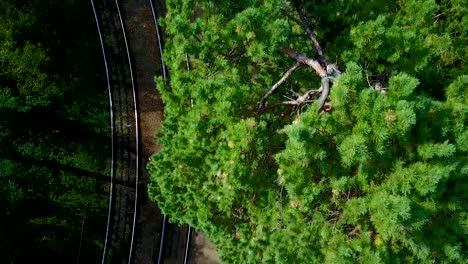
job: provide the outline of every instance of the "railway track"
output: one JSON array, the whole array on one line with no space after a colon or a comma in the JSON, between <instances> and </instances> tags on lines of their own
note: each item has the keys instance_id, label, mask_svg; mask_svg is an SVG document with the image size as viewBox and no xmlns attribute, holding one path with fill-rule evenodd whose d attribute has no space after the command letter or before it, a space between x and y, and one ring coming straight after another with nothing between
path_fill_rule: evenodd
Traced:
<instances>
[{"instance_id":1,"label":"railway track","mask_svg":"<svg viewBox=\"0 0 468 264\"><path fill-rule=\"evenodd\" d=\"M111 143L111 173L109 189L109 204L108 217L102 259L102 263L132 263L133 259L136 219L138 207L138 189L140 173L140 139L137 93L135 86L133 75L132 63L119 3L117 0L91 0L94 15L100 40L107 79L110 109Z\"/></svg>"}]
</instances>

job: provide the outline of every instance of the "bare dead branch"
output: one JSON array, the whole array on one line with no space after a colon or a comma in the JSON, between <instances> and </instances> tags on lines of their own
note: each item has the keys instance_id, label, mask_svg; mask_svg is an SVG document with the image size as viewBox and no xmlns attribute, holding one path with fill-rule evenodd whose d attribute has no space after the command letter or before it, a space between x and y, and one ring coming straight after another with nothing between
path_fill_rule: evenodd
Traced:
<instances>
[{"instance_id":1,"label":"bare dead branch","mask_svg":"<svg viewBox=\"0 0 468 264\"><path fill-rule=\"evenodd\" d=\"M301 21L302 26L303 26L306 31L316 50L319 57L320 62L324 65L328 65L328 61L327 63L326 57L321 46L316 37L307 18L302 9L299 9L298 11Z\"/></svg>"},{"instance_id":2,"label":"bare dead branch","mask_svg":"<svg viewBox=\"0 0 468 264\"><path fill-rule=\"evenodd\" d=\"M298 105L297 101L293 100L289 100L291 101L285 101L281 102L281 104L288 105L292 105L296 106Z\"/></svg>"},{"instance_id":3,"label":"bare dead branch","mask_svg":"<svg viewBox=\"0 0 468 264\"><path fill-rule=\"evenodd\" d=\"M373 80L371 81L366 66L366 68L364 71L366 75L366 79L368 84L370 88L374 89L374 90L383 94L386 94L388 89L388 88L383 86L382 83L382 81L378 80Z\"/></svg>"},{"instance_id":4,"label":"bare dead branch","mask_svg":"<svg viewBox=\"0 0 468 264\"><path fill-rule=\"evenodd\" d=\"M332 105L331 102L325 102L325 103L322 109L324 112L328 112L332 111L333 107L332 109Z\"/></svg>"},{"instance_id":5,"label":"bare dead branch","mask_svg":"<svg viewBox=\"0 0 468 264\"><path fill-rule=\"evenodd\" d=\"M310 90L306 91L303 95L297 93L293 91L291 91L295 94L296 98L296 99L285 97L290 100L287 101L283 101L282 104L288 105L292 105L299 106L309 103L315 102L317 100L313 100L314 97L322 92L322 88L315 90Z\"/></svg>"},{"instance_id":6,"label":"bare dead branch","mask_svg":"<svg viewBox=\"0 0 468 264\"><path fill-rule=\"evenodd\" d=\"M328 217L328 221L333 224L334 224L339 220L341 216L341 212L337 210L332 210L327 213Z\"/></svg>"},{"instance_id":7,"label":"bare dead branch","mask_svg":"<svg viewBox=\"0 0 468 264\"><path fill-rule=\"evenodd\" d=\"M260 101L259 103L258 110L260 112L264 109L265 105L265 102L278 87L287 80L294 70L295 70L303 64L300 62L298 62L288 70L278 82L274 84L270 90L266 93Z\"/></svg>"},{"instance_id":8,"label":"bare dead branch","mask_svg":"<svg viewBox=\"0 0 468 264\"><path fill-rule=\"evenodd\" d=\"M367 83L368 83L369 87L373 88L373 86L371 84L367 70L367 68L365 71Z\"/></svg>"},{"instance_id":9,"label":"bare dead branch","mask_svg":"<svg viewBox=\"0 0 468 264\"><path fill-rule=\"evenodd\" d=\"M311 99L315 94L320 93L317 90L308 90L310 91L306 91L302 96L300 96L295 100L301 104L306 103L314 100L311 100Z\"/></svg>"},{"instance_id":10,"label":"bare dead branch","mask_svg":"<svg viewBox=\"0 0 468 264\"><path fill-rule=\"evenodd\" d=\"M307 56L287 47L280 48L282 51L292 58L296 60L297 63L285 73L283 77L266 93L260 101L258 107L258 115L264 110L266 101L277 88L290 76L292 72L300 66L306 65L312 68L321 78L321 88L318 90L310 90L301 95L297 93L293 92L296 97L296 99L285 97L289 100L280 103L284 105L293 105L298 111L298 116L301 110L306 104L318 101L317 110L326 112L332 110L331 105L327 101L330 91L332 85L341 73L336 64L328 64L326 57L320 44L303 10L299 8L298 10L300 21L289 14L285 13L286 16L303 27L312 43L318 55L318 60Z\"/></svg>"},{"instance_id":11,"label":"bare dead branch","mask_svg":"<svg viewBox=\"0 0 468 264\"><path fill-rule=\"evenodd\" d=\"M351 225L347 225L345 228L345 229L347 233L348 234L346 234L349 239L351 239L359 235L360 231L358 226Z\"/></svg>"},{"instance_id":12,"label":"bare dead branch","mask_svg":"<svg viewBox=\"0 0 468 264\"><path fill-rule=\"evenodd\" d=\"M291 89L288 91L295 96L297 97L302 96L300 94Z\"/></svg>"},{"instance_id":13,"label":"bare dead branch","mask_svg":"<svg viewBox=\"0 0 468 264\"><path fill-rule=\"evenodd\" d=\"M299 106L304 105L306 104L315 102L317 100L309 100L301 101L292 100L288 101L284 101L280 103L286 105L290 105Z\"/></svg>"},{"instance_id":14,"label":"bare dead branch","mask_svg":"<svg viewBox=\"0 0 468 264\"><path fill-rule=\"evenodd\" d=\"M319 102L318 107L318 111L320 111L323 107L328 96L330 91L330 87L331 79L328 77L323 77L321 82L323 90L319 99L318 100Z\"/></svg>"},{"instance_id":15,"label":"bare dead branch","mask_svg":"<svg viewBox=\"0 0 468 264\"><path fill-rule=\"evenodd\" d=\"M280 49L292 58L296 59L297 62L308 65L309 66L315 70L319 76L323 78L327 76L327 73L325 69L323 69L319 62L317 60L309 58L308 57L293 50L289 48L285 48Z\"/></svg>"},{"instance_id":16,"label":"bare dead branch","mask_svg":"<svg viewBox=\"0 0 468 264\"><path fill-rule=\"evenodd\" d=\"M328 64L326 67L327 71L327 75L329 76L333 76L335 78L339 77L341 75L341 71L339 70L337 65L335 64Z\"/></svg>"}]
</instances>

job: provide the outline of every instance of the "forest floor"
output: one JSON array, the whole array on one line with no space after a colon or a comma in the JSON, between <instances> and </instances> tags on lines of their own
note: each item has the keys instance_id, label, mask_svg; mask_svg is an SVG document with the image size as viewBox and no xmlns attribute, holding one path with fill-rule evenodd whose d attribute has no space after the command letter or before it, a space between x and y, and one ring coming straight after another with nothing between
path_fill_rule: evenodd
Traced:
<instances>
[{"instance_id":1,"label":"forest floor","mask_svg":"<svg viewBox=\"0 0 468 264\"><path fill-rule=\"evenodd\" d=\"M161 149L156 140L156 134L160 127L163 116L163 104L155 87L154 76L161 75L161 70L157 39L150 7L149 1L133 0L121 1L130 49L133 59L136 86L138 90L142 155L142 164L143 170L141 182L141 194L137 228L135 256L135 263L147 264L156 262L159 249L159 234L161 229L162 215L156 204L148 199L147 188L150 178L146 168L147 163L151 155ZM214 264L220 263L215 248L203 234L194 232L191 248L191 263ZM158 3L158 10L164 9L164 4ZM177 248L183 248L183 245L177 245ZM180 261L168 261L177 263Z\"/></svg>"},{"instance_id":2,"label":"forest floor","mask_svg":"<svg viewBox=\"0 0 468 264\"><path fill-rule=\"evenodd\" d=\"M189 264L217 264L221 263L221 262L214 246L206 237L203 233L199 232L194 234L192 237L192 247Z\"/></svg>"}]
</instances>

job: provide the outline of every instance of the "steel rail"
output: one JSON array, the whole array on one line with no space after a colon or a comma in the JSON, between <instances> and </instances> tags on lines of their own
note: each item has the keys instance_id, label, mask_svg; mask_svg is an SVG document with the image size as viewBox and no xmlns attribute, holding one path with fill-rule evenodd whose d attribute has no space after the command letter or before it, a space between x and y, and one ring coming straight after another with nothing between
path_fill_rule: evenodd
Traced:
<instances>
[{"instance_id":1,"label":"steel rail","mask_svg":"<svg viewBox=\"0 0 468 264\"><path fill-rule=\"evenodd\" d=\"M115 205L114 199L116 174L116 153L115 146L117 133L115 125L115 112L114 98L112 92L111 78L104 40L94 0L91 0L91 2L100 40L101 47L106 73L109 97L111 121L111 175L111 181L109 199L109 207L107 220L106 233L102 258L102 264L106 263L107 259L106 258L110 250L112 225L111 223ZM126 50L129 70L130 80L132 88L133 104L133 109L135 121L135 139L136 147L135 160L136 164L135 173L135 200L131 233L128 263L131 263L133 255L133 246L135 234L135 230L138 204L138 190L140 174L140 133L137 97L129 48L122 17L118 1L114 0L116 6ZM103 1L104 9L107 6L106 1Z\"/></svg>"},{"instance_id":2,"label":"steel rail","mask_svg":"<svg viewBox=\"0 0 468 264\"><path fill-rule=\"evenodd\" d=\"M164 247L163 247L165 236L165 232L166 228L167 218L165 214L163 217L163 224L162 229L160 242L159 253L157 262L158 264L162 264L163 263L162 254L163 256L163 251Z\"/></svg>"},{"instance_id":3,"label":"steel rail","mask_svg":"<svg viewBox=\"0 0 468 264\"><path fill-rule=\"evenodd\" d=\"M133 219L130 245L128 261L129 264L131 263L133 255L133 246L135 234L136 221L138 204L138 192L140 173L140 138L139 121L139 117L136 91L133 73L132 60L131 60L129 47L122 16L118 0L115 0L115 2L124 40L127 56L131 81L132 88L132 92L134 108L135 123L136 151L135 191L134 214Z\"/></svg>"},{"instance_id":4,"label":"steel rail","mask_svg":"<svg viewBox=\"0 0 468 264\"><path fill-rule=\"evenodd\" d=\"M189 224L188 228L186 241L184 257L184 264L188 264L189 260L190 246L190 242L192 233L192 229Z\"/></svg>"},{"instance_id":5,"label":"steel rail","mask_svg":"<svg viewBox=\"0 0 468 264\"><path fill-rule=\"evenodd\" d=\"M164 62L163 51L163 50L160 31L158 23L156 9L155 9L153 4L153 0L149 0L152 13L155 27L156 30L158 43L160 56L162 70L163 76L163 80L166 80L167 78L167 70Z\"/></svg>"},{"instance_id":6,"label":"steel rail","mask_svg":"<svg viewBox=\"0 0 468 264\"><path fill-rule=\"evenodd\" d=\"M153 0L149 0L151 10L153 17L154 25L156 30L158 45L159 55L160 53L161 67L163 76L163 80L167 80L167 71L163 56L163 51L161 37L157 16L156 10L153 4ZM168 220L166 216L167 215L163 215L163 223L162 227L161 234L159 249L159 253L158 257L157 264L162 264L163 262L162 255L163 257L164 244L166 228L166 225Z\"/></svg>"},{"instance_id":7,"label":"steel rail","mask_svg":"<svg viewBox=\"0 0 468 264\"><path fill-rule=\"evenodd\" d=\"M101 48L105 69L107 82L107 86L109 101L110 122L111 136L111 169L109 197L108 213L106 231L104 246L103 250L102 263L105 263L105 258L107 254L108 250L108 246L110 239L110 227L111 217L113 209L113 195L115 172L115 148L114 150L115 142L115 127L113 99L111 87L110 77L109 70L106 53L105 51L104 42L99 24L99 21L94 3L94 0L90 0L92 6L93 12L95 19L98 33L100 41Z\"/></svg>"}]
</instances>

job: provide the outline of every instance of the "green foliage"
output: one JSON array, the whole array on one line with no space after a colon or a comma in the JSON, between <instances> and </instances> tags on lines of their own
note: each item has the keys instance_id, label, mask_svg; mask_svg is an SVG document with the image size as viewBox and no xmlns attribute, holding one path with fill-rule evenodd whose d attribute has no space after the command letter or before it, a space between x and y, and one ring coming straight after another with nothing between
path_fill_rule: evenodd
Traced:
<instances>
[{"instance_id":1,"label":"green foliage","mask_svg":"<svg viewBox=\"0 0 468 264\"><path fill-rule=\"evenodd\" d=\"M89 6L74 0L60 1L0 1L0 205L2 209L0 213L0 263L30 263L30 255L55 263L69 263L76 260L83 219L86 223L83 230L81 262L93 262L100 257L104 231L107 194L103 190L103 181L107 181L105 174L108 154L107 134L106 92L96 87L102 84L102 76L97 76L95 72L102 72L101 65L92 60L100 57L97 39L89 36L95 36L95 26L91 16L83 19L82 13L89 13Z\"/></svg>"},{"instance_id":2,"label":"green foliage","mask_svg":"<svg viewBox=\"0 0 468 264\"><path fill-rule=\"evenodd\" d=\"M467 212L468 162L468 101L466 51L468 40L464 27L468 17L466 5L463 1L412 0L408 1L284 1L280 0L228 2L174 0L167 1L168 13L163 22L169 35L165 58L171 73L170 81L157 80L157 84L165 105L165 120L158 139L163 149L153 156L148 168L153 176L150 194L174 222L189 224L204 231L216 244L225 263L394 263L407 262L426 263L441 262L464 263L468 246ZM298 6L304 8L330 61L335 60L346 69L330 90L331 113L319 113L312 107L302 107L300 115L287 106L272 106L282 101L286 90L304 91L320 85L308 68L295 72L269 100L270 110L257 117L257 102L294 62L278 50L285 46L314 55L309 39L295 37L305 31L283 12L298 18L293 9ZM382 93L369 86L378 80L385 89Z\"/></svg>"}]
</instances>

